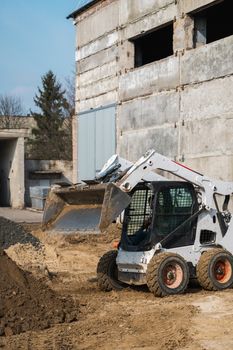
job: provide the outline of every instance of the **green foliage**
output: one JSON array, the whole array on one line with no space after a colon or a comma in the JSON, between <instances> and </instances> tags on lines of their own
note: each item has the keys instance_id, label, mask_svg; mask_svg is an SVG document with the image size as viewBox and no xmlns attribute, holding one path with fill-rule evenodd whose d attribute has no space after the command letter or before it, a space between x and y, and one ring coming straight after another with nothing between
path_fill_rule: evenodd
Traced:
<instances>
[{"instance_id":1,"label":"green foliage","mask_svg":"<svg viewBox=\"0 0 233 350\"><path fill-rule=\"evenodd\" d=\"M39 112L32 112L32 115L38 126L32 129L32 137L29 143L29 148L30 158L37 159L51 159L70 160L72 157L71 147L72 142L71 117L68 112L70 107L65 95L65 90L63 90L61 85L56 78L52 71L50 71L43 76L42 77L42 88L38 88L38 93L34 99L35 104L38 108Z\"/></svg>"}]
</instances>

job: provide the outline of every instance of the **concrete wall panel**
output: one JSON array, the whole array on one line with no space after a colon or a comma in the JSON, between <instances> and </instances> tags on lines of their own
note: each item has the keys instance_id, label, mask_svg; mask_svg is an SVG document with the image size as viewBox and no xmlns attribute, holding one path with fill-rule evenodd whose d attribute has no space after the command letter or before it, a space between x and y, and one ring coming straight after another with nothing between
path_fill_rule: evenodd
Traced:
<instances>
[{"instance_id":1,"label":"concrete wall panel","mask_svg":"<svg viewBox=\"0 0 233 350\"><path fill-rule=\"evenodd\" d=\"M119 18L118 8L119 10L118 1L117 0L109 5L104 7L90 16L86 18L78 23L77 42L77 46L81 47L112 31L118 26Z\"/></svg>"},{"instance_id":2,"label":"concrete wall panel","mask_svg":"<svg viewBox=\"0 0 233 350\"><path fill-rule=\"evenodd\" d=\"M80 101L77 105L77 113L83 112L88 110L90 109L99 108L99 107L111 104L116 103L117 99L117 91L115 90L102 95L92 98Z\"/></svg>"},{"instance_id":3,"label":"concrete wall panel","mask_svg":"<svg viewBox=\"0 0 233 350\"><path fill-rule=\"evenodd\" d=\"M140 18L152 12L156 12L170 4L175 3L175 1L173 0L124 0L120 0L120 24L125 24L129 22L135 21Z\"/></svg>"},{"instance_id":4,"label":"concrete wall panel","mask_svg":"<svg viewBox=\"0 0 233 350\"><path fill-rule=\"evenodd\" d=\"M208 155L204 156L205 155L194 158L185 158L185 165L186 165L197 171L215 179L217 179L225 181L232 181L233 179L233 156L231 155Z\"/></svg>"},{"instance_id":5,"label":"concrete wall panel","mask_svg":"<svg viewBox=\"0 0 233 350\"><path fill-rule=\"evenodd\" d=\"M218 0L178 0L178 5L180 13L188 13L207 6L212 4L215 2L220 1Z\"/></svg>"},{"instance_id":6,"label":"concrete wall panel","mask_svg":"<svg viewBox=\"0 0 233 350\"><path fill-rule=\"evenodd\" d=\"M181 84L189 84L199 82L216 78L227 75L233 73L233 35L204 46L190 51L186 51L185 55L181 59Z\"/></svg>"},{"instance_id":7,"label":"concrete wall panel","mask_svg":"<svg viewBox=\"0 0 233 350\"><path fill-rule=\"evenodd\" d=\"M176 6L173 2L171 5L161 9L160 11L155 13L151 15L149 15L138 21L134 23L129 23L124 30L124 37L127 38L131 38L140 34L167 23L173 21L174 17L177 16L177 8Z\"/></svg>"},{"instance_id":8,"label":"concrete wall panel","mask_svg":"<svg viewBox=\"0 0 233 350\"><path fill-rule=\"evenodd\" d=\"M123 157L130 160L135 161L150 148L154 148L158 152L163 154L169 157L173 158L177 155L178 142L177 144L178 136L177 138L178 133L177 129L166 127L167 128L162 128L146 129L130 133L123 133L119 140L118 145L119 154Z\"/></svg>"},{"instance_id":9,"label":"concrete wall panel","mask_svg":"<svg viewBox=\"0 0 233 350\"><path fill-rule=\"evenodd\" d=\"M160 93L156 95L150 96L145 98L135 99L129 102L125 103L119 106L118 110L119 120L118 126L121 131L134 130L144 128L148 128L164 124L175 124L179 119L179 94L176 92L169 92L167 93Z\"/></svg>"},{"instance_id":10,"label":"concrete wall panel","mask_svg":"<svg viewBox=\"0 0 233 350\"><path fill-rule=\"evenodd\" d=\"M108 48L90 56L82 60L77 63L77 74L81 74L88 71L110 62L116 60L118 55L118 46L115 45Z\"/></svg>"},{"instance_id":11,"label":"concrete wall panel","mask_svg":"<svg viewBox=\"0 0 233 350\"><path fill-rule=\"evenodd\" d=\"M116 77L112 77L108 79L104 79L91 84L86 85L80 88L77 93L78 93L78 96L77 96L79 100L83 100L98 96L106 93L113 90L117 89L118 83L118 78Z\"/></svg>"},{"instance_id":12,"label":"concrete wall panel","mask_svg":"<svg viewBox=\"0 0 233 350\"><path fill-rule=\"evenodd\" d=\"M116 76L117 70L117 64L116 60L114 61L113 61L95 68L84 73L79 75L78 79L79 81L79 86L83 86L111 76Z\"/></svg>"},{"instance_id":13,"label":"concrete wall panel","mask_svg":"<svg viewBox=\"0 0 233 350\"><path fill-rule=\"evenodd\" d=\"M119 83L119 98L123 101L131 99L137 97L150 94L161 91L175 89L179 84L179 63L178 58L173 56L174 57L167 58L154 63L152 63L137 69L121 77Z\"/></svg>"},{"instance_id":14,"label":"concrete wall panel","mask_svg":"<svg viewBox=\"0 0 233 350\"><path fill-rule=\"evenodd\" d=\"M181 153L188 157L196 156L201 157L205 155L225 155L229 153L232 154L233 152L233 112L230 118L226 118L220 117L212 118L204 120L196 121L189 121L185 123L181 130Z\"/></svg>"},{"instance_id":15,"label":"concrete wall panel","mask_svg":"<svg viewBox=\"0 0 233 350\"><path fill-rule=\"evenodd\" d=\"M98 52L105 49L110 47L116 44L118 40L118 32L115 31L111 33L106 35L101 38L86 45L77 50L76 51L76 61L77 61L81 60Z\"/></svg>"},{"instance_id":16,"label":"concrete wall panel","mask_svg":"<svg viewBox=\"0 0 233 350\"><path fill-rule=\"evenodd\" d=\"M186 119L200 119L224 115L233 113L233 76L229 76L231 77L227 77L187 87L182 91L181 96L181 118L185 120Z\"/></svg>"}]
</instances>

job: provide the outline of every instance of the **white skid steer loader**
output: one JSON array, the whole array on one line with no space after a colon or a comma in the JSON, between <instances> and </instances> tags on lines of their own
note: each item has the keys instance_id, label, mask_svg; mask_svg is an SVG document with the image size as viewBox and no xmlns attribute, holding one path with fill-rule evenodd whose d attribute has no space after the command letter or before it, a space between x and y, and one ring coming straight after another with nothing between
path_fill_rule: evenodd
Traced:
<instances>
[{"instance_id":1,"label":"white skid steer loader","mask_svg":"<svg viewBox=\"0 0 233 350\"><path fill-rule=\"evenodd\" d=\"M121 289L128 285L140 285L147 284L150 291L156 296L163 296L183 293L186 289L190 278L196 278L203 288L209 290L222 290L233 286L233 220L228 208L229 201L233 191L233 183L215 180L209 178L167 158L157 153L153 150L149 150L146 154L137 161L120 180L109 184L105 194L100 227L103 231L124 209L124 217L121 238L117 250L109 251L100 258L97 268L98 285L101 290L106 291L114 289ZM165 171L182 179L182 181L142 181L147 173L158 169Z\"/></svg>"}]
</instances>

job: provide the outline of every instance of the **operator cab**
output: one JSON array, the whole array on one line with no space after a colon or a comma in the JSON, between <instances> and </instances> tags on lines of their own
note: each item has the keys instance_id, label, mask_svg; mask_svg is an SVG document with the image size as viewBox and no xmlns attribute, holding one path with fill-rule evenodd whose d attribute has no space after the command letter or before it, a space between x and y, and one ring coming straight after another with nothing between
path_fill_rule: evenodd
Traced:
<instances>
[{"instance_id":1,"label":"operator cab","mask_svg":"<svg viewBox=\"0 0 233 350\"><path fill-rule=\"evenodd\" d=\"M161 242L164 248L172 248L191 245L194 243L196 230L196 219L191 219L194 213L198 212L198 205L195 190L192 184L186 182L170 181L162 181L160 182L146 182L138 184L132 192L132 200L130 204L125 210L122 232L121 245L122 249L128 251L143 251L150 250L156 244Z\"/></svg>"}]
</instances>

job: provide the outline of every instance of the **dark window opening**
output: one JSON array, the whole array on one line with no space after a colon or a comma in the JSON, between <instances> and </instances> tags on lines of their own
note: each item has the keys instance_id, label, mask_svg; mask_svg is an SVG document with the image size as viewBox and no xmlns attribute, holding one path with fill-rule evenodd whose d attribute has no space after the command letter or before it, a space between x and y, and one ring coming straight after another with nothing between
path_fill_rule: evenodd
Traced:
<instances>
[{"instance_id":1,"label":"dark window opening","mask_svg":"<svg viewBox=\"0 0 233 350\"><path fill-rule=\"evenodd\" d=\"M213 244L216 240L216 233L212 231L208 230L201 230L200 239L200 243L203 244Z\"/></svg>"},{"instance_id":2,"label":"dark window opening","mask_svg":"<svg viewBox=\"0 0 233 350\"><path fill-rule=\"evenodd\" d=\"M152 62L165 58L169 56L173 55L173 23L165 26L161 28L132 40L135 46L135 67L139 67Z\"/></svg>"},{"instance_id":3,"label":"dark window opening","mask_svg":"<svg viewBox=\"0 0 233 350\"><path fill-rule=\"evenodd\" d=\"M232 13L232 0L225 0L201 11L200 11L193 15L194 19L194 46L197 47L201 45L210 43L220 39L224 38L233 34Z\"/></svg>"}]
</instances>

